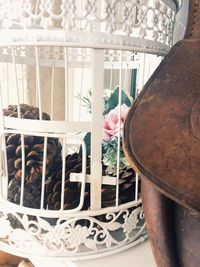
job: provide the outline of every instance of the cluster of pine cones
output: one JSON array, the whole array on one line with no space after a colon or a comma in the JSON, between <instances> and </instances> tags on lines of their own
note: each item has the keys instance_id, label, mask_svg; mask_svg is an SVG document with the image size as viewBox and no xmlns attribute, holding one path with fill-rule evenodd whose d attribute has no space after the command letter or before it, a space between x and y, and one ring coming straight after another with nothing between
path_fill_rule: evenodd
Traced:
<instances>
[{"instance_id":1,"label":"cluster of pine cones","mask_svg":"<svg viewBox=\"0 0 200 267\"><path fill-rule=\"evenodd\" d=\"M64 209L71 209L76 208L79 204L80 200L81 188L81 183L79 182L70 182L70 174L73 173L78 173L82 172L82 157L81 155L77 153L73 153L72 155L67 155L65 161L65 178L64 201ZM50 210L57 210L61 208L61 197L62 175L62 167L61 165L59 169L58 167L58 171L55 176L52 176L47 180L45 185L46 205ZM84 205L82 209L86 209L88 208L89 200L89 186L87 183L84 198ZM89 173L89 158L87 161L87 173Z\"/></svg>"},{"instance_id":2,"label":"cluster of pine cones","mask_svg":"<svg viewBox=\"0 0 200 267\"><path fill-rule=\"evenodd\" d=\"M75 153L66 157L65 176L64 204L64 209L72 209L77 207L79 203L80 199L81 189L81 182L70 182L69 178L71 173L78 173L82 172L82 163L81 154ZM60 169L55 176L51 176L46 182L45 193L46 191L46 206L48 206L48 209L55 210L60 209L61 205L61 196L62 172L60 167ZM119 205L135 199L135 173L130 167L126 167L123 171L120 178L119 195ZM102 207L109 207L115 205L116 197L116 187L112 185L102 185ZM84 204L82 209L85 210L90 208L90 188L89 184L86 184L84 199ZM86 173L90 174L90 158L87 159Z\"/></svg>"},{"instance_id":3,"label":"cluster of pine cones","mask_svg":"<svg viewBox=\"0 0 200 267\"><path fill-rule=\"evenodd\" d=\"M45 175L45 196L44 203L41 204L41 187L43 168L44 137L40 136L24 135L23 137L19 134L7 134L6 138L8 177L9 175L8 200L19 205L21 194L22 162L22 142L21 138L24 138L24 160L25 168L24 175L25 179L24 183L23 206L33 208L38 208L42 207L46 209L55 210L59 210L61 207L61 195L62 175L61 144L57 138L47 138L47 153ZM79 205L81 190L81 183L77 182L70 182L69 178L71 173L78 173L82 172L82 156L76 152L71 155L67 155L65 161L65 177L64 200L64 209L73 209ZM135 184L135 172L127 166L123 171L120 178L119 195L119 204L125 203L128 201L134 200ZM115 205L116 194L116 190L115 186L109 185L102 185L102 207L107 207ZM24 105L20 105L20 117L23 118L39 120L39 110L35 107L23 104ZM86 184L83 209L90 209L90 188L89 184ZM18 117L17 106L11 105L6 109L4 109L4 116ZM86 170L88 175L90 173L90 160L88 157ZM50 120L49 114L42 113L42 120ZM107 167L103 166L103 173Z\"/></svg>"},{"instance_id":4,"label":"cluster of pine cones","mask_svg":"<svg viewBox=\"0 0 200 267\"><path fill-rule=\"evenodd\" d=\"M25 168L24 175L25 179L24 184L23 205L26 207L39 208L41 204L40 202L41 198L41 187L43 168L44 141L44 137L40 136L29 135L11 134L7 133L5 137L6 143L7 161L8 175L9 179L8 194L8 200L19 205L20 201L21 191L22 165L23 161L22 156L22 137L24 141L24 162ZM57 138L47 138L47 151L46 166L45 173L47 177L56 171L58 165L61 160L61 146ZM21 103L20 108L20 117L24 119L30 119L39 120L39 109L35 107ZM14 117L18 117L18 111L16 105L10 105L8 108L3 110L4 116ZM50 120L49 114L42 112L42 120Z\"/></svg>"}]
</instances>

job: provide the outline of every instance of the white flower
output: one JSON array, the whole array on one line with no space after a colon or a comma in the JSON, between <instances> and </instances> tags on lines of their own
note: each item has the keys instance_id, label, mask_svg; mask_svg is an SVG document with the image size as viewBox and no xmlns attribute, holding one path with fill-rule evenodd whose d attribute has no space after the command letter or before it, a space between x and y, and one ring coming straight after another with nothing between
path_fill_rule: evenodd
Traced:
<instances>
[{"instance_id":1,"label":"white flower","mask_svg":"<svg viewBox=\"0 0 200 267\"><path fill-rule=\"evenodd\" d=\"M85 226L82 227L81 225L78 225L74 228L70 228L69 230L68 241L72 247L78 247L81 243L85 243L87 239L90 234L90 230Z\"/></svg>"},{"instance_id":2,"label":"white flower","mask_svg":"<svg viewBox=\"0 0 200 267\"><path fill-rule=\"evenodd\" d=\"M46 239L52 243L57 244L55 245L60 245L62 239L63 240L65 237L65 229L60 227L54 227L47 233L46 238Z\"/></svg>"},{"instance_id":3,"label":"white flower","mask_svg":"<svg viewBox=\"0 0 200 267\"><path fill-rule=\"evenodd\" d=\"M81 243L85 243L87 241L87 237L90 235L90 231L86 226L82 227L81 225L77 225L74 228L69 225L67 225L67 226L63 224L52 228L46 235L46 241L57 246L61 246L64 244L70 249L75 248L76 250Z\"/></svg>"},{"instance_id":4,"label":"white flower","mask_svg":"<svg viewBox=\"0 0 200 267\"><path fill-rule=\"evenodd\" d=\"M124 230L123 231L128 234L131 233L136 226L138 222L137 213L133 211L130 216L125 218L125 222L123 226Z\"/></svg>"}]
</instances>

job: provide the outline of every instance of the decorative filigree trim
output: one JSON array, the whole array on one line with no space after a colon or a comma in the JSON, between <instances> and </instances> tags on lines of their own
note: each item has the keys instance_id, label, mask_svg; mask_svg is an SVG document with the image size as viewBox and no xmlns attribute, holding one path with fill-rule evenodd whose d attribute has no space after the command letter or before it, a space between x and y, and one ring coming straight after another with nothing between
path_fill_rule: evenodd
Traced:
<instances>
[{"instance_id":1,"label":"decorative filigree trim","mask_svg":"<svg viewBox=\"0 0 200 267\"><path fill-rule=\"evenodd\" d=\"M7 243L10 247L15 249L24 253L29 253L31 248L32 253L43 255L66 256L79 256L88 254L93 254L112 249L118 248L128 244L136 240L140 237L146 235L143 210L140 206L136 208L123 210L119 212L103 214L94 217L90 216L77 217L69 218L63 217L55 219L42 218L38 216L22 215L13 213L9 214L5 212L1 214L0 224L2 231L0 231L0 242Z\"/></svg>"},{"instance_id":2,"label":"decorative filigree trim","mask_svg":"<svg viewBox=\"0 0 200 267\"><path fill-rule=\"evenodd\" d=\"M63 0L58 7L55 0L43 0L37 1L29 0L19 1L7 0L0 3L0 25L1 29L12 30L16 30L16 35L14 41L19 41L28 38L39 42L41 38L54 42L59 39L66 42L77 43L81 43L86 46L94 46L100 44L118 46L138 46L131 38L135 38L139 40L147 40L147 46L150 41L171 47L173 38L173 30L175 21L176 3L172 0L167 2L167 4L160 0L151 1L147 0L132 1L126 0L87 0L81 1L81 5L76 1ZM28 33L24 30L31 30L34 29L34 31ZM9 32L8 37L15 35ZM42 30L41 34L37 31ZM5 40L5 32L3 32Z\"/></svg>"}]
</instances>

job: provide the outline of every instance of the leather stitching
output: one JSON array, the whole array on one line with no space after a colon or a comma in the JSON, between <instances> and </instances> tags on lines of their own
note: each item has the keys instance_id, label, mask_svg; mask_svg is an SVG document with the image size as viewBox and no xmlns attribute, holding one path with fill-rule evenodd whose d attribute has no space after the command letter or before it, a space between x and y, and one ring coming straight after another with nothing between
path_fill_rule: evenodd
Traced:
<instances>
[{"instance_id":1,"label":"leather stitching","mask_svg":"<svg viewBox=\"0 0 200 267\"><path fill-rule=\"evenodd\" d=\"M195 2L194 17L192 25L191 34L190 32L190 37L192 37L194 32L195 25L197 16L197 9L199 4L199 0L196 0Z\"/></svg>"}]
</instances>

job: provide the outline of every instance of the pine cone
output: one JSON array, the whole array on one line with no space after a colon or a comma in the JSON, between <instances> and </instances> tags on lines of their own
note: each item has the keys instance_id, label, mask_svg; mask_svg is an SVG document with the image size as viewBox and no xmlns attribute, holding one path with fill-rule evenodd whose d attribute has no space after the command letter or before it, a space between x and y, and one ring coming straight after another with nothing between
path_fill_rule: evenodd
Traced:
<instances>
[{"instance_id":1,"label":"pine cone","mask_svg":"<svg viewBox=\"0 0 200 267\"><path fill-rule=\"evenodd\" d=\"M116 187L112 185L102 185L102 191L101 189L102 195L102 208L108 207L115 206L116 202Z\"/></svg>"},{"instance_id":2,"label":"pine cone","mask_svg":"<svg viewBox=\"0 0 200 267\"><path fill-rule=\"evenodd\" d=\"M135 173L133 169L128 166L121 171L119 179L119 196L118 203L121 204L127 203L127 202L135 200ZM102 207L108 207L115 206L116 202L116 186L110 185L102 185ZM109 173L111 177L113 174L113 179L115 179L116 174ZM106 168L104 165L105 173L107 173Z\"/></svg>"},{"instance_id":3,"label":"pine cone","mask_svg":"<svg viewBox=\"0 0 200 267\"><path fill-rule=\"evenodd\" d=\"M30 119L39 120L39 109L36 107L25 104L20 104L20 117L25 119ZM3 112L4 116L14 117L18 117L18 110L17 105L9 105L8 108L4 109L3 108ZM45 120L50 120L50 116L47 113L43 112L42 113L42 119Z\"/></svg>"},{"instance_id":4,"label":"pine cone","mask_svg":"<svg viewBox=\"0 0 200 267\"><path fill-rule=\"evenodd\" d=\"M121 203L121 204L129 202L135 200L135 189L136 183L135 185L136 178L136 174L132 168L128 166L123 169L121 174L120 177L120 182L121 182L119 186L119 196ZM139 183L138 189L140 190L140 180Z\"/></svg>"},{"instance_id":5,"label":"pine cone","mask_svg":"<svg viewBox=\"0 0 200 267\"><path fill-rule=\"evenodd\" d=\"M72 209L78 206L80 199L80 195L81 183L77 182L70 182L69 178L71 173L80 173L82 170L82 161L81 156L76 153L66 156L65 179L64 204L64 209ZM61 195L62 173L62 164L57 169L57 173L49 179L47 181L45 186L46 206L51 210L59 210L61 202ZM119 195L119 204L134 200L135 196L135 173L132 168L126 166L120 176ZM116 202L116 187L112 185L102 185L102 207L108 207L115 206ZM82 210L89 209L90 207L90 185L86 184L84 204ZM90 161L91 160L87 159L87 174L90 174ZM103 176L106 172L106 168L103 164Z\"/></svg>"},{"instance_id":6,"label":"pine cone","mask_svg":"<svg viewBox=\"0 0 200 267\"><path fill-rule=\"evenodd\" d=\"M40 207L41 199L41 182L38 181L37 183L30 183L32 182L25 183L24 187L24 191L23 206L26 207L34 208L38 208ZM21 181L18 179L13 178L9 184L8 191L8 200L16 204L20 204L21 188Z\"/></svg>"},{"instance_id":7,"label":"pine cone","mask_svg":"<svg viewBox=\"0 0 200 267\"><path fill-rule=\"evenodd\" d=\"M24 135L24 143L25 165L24 176L25 174L24 195L24 206L29 207L36 208L40 208L41 183L43 170L44 137L43 136ZM8 191L8 200L17 204L19 204L21 188L22 168L22 138L20 134L6 134L6 143L7 161L9 181L10 181ZM54 173L61 158L61 146L57 138L47 138L47 148L46 167L45 171L46 179ZM20 114L21 118L33 119L38 120L39 118L39 109L35 107L23 104L20 107ZM4 116L16 117L18 116L17 109L17 105L10 105L8 109L4 109ZM48 114L42 112L42 118L45 120L49 120L50 118Z\"/></svg>"},{"instance_id":8,"label":"pine cone","mask_svg":"<svg viewBox=\"0 0 200 267\"><path fill-rule=\"evenodd\" d=\"M82 160L80 155L76 153L73 154L66 157L65 174L65 178L64 201L64 210L71 209L73 209L77 207L80 201L80 199L81 183L77 182L70 182L69 178L71 173L80 173L82 170ZM49 210L59 210L61 206L61 195L62 173L62 164L58 170L58 171L55 176L53 176L47 181L45 186L46 204ZM86 209L89 205L89 185L86 184L86 187L84 197L84 205L82 209Z\"/></svg>"}]
</instances>

